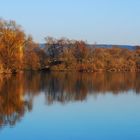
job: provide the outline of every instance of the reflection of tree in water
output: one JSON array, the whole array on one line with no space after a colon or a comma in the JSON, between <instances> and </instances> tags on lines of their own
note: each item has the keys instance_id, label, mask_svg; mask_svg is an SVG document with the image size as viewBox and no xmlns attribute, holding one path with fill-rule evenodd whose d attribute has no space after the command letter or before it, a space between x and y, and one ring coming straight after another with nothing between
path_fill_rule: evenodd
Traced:
<instances>
[{"instance_id":1,"label":"reflection of tree in water","mask_svg":"<svg viewBox=\"0 0 140 140\"><path fill-rule=\"evenodd\" d=\"M48 78L46 80L46 87L47 87L45 91L45 96L46 94L47 102L50 104L54 102L52 101L59 101L63 103L70 101L83 100L86 98L87 91L87 87L84 85L84 81L81 79L83 78L82 75L77 75L73 73L65 73L67 74L59 73L54 73L50 75L47 75Z\"/></svg>"},{"instance_id":2,"label":"reflection of tree in water","mask_svg":"<svg viewBox=\"0 0 140 140\"><path fill-rule=\"evenodd\" d=\"M27 111L32 111L34 97L38 96L42 92L45 96L47 104L51 104L56 101L62 103L72 102L77 101L82 101L86 99L88 94L94 95L103 94L110 92L113 94L118 94L132 90L136 93L140 93L140 77L139 79L140 74L136 73L95 73L91 74L85 73L49 73L42 73L36 72L38 73L30 73L20 74L12 76L1 76L0 81L0 124L1 126L5 125L9 125L11 126L15 125L16 122L21 120L21 119Z\"/></svg>"},{"instance_id":3,"label":"reflection of tree in water","mask_svg":"<svg viewBox=\"0 0 140 140\"><path fill-rule=\"evenodd\" d=\"M100 94L104 94L110 92L114 94L117 94L129 91L129 90L133 90L135 93L139 93L140 91L139 83L140 84L139 74L133 73L96 73L92 74L84 73L65 73L67 74L61 73L53 73L49 75L46 75L47 78L45 78L46 82L45 89L45 93L47 100L48 103L50 104L54 102L55 101L59 101L63 103L71 101L75 101L77 100L81 101L86 99L88 93L89 94L95 95Z\"/></svg>"},{"instance_id":4,"label":"reflection of tree in water","mask_svg":"<svg viewBox=\"0 0 140 140\"><path fill-rule=\"evenodd\" d=\"M8 75L1 77L0 82L0 125L1 127L5 125L7 125L14 126L17 121L20 121L21 117L23 116L26 111L30 109L29 103L30 105L30 103L24 100L24 90L23 77L19 76L6 76Z\"/></svg>"}]
</instances>

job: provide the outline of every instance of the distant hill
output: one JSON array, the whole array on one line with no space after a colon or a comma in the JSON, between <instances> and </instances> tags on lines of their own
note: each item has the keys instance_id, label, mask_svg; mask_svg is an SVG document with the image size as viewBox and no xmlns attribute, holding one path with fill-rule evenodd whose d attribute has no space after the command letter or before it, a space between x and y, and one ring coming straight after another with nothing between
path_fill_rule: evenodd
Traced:
<instances>
[{"instance_id":1,"label":"distant hill","mask_svg":"<svg viewBox=\"0 0 140 140\"><path fill-rule=\"evenodd\" d=\"M86 46L90 47L103 48L108 48L117 47L126 49L133 50L135 49L135 46L129 45L114 45L100 44L89 44ZM44 43L40 44L39 43L40 48L45 48L45 43L43 44Z\"/></svg>"},{"instance_id":2,"label":"distant hill","mask_svg":"<svg viewBox=\"0 0 140 140\"><path fill-rule=\"evenodd\" d=\"M88 45L90 47L103 48L108 48L117 47L126 49L133 50L135 49L135 46L129 45L112 45L100 44L90 45L92 44Z\"/></svg>"},{"instance_id":3,"label":"distant hill","mask_svg":"<svg viewBox=\"0 0 140 140\"><path fill-rule=\"evenodd\" d=\"M40 48L45 48L45 43L42 43L40 44L39 45Z\"/></svg>"}]
</instances>

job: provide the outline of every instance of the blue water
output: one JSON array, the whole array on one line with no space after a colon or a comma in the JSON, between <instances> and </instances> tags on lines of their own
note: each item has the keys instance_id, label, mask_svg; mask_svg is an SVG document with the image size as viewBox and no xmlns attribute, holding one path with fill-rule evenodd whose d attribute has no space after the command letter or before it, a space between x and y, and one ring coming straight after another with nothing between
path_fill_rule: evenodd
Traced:
<instances>
[{"instance_id":1,"label":"blue water","mask_svg":"<svg viewBox=\"0 0 140 140\"><path fill-rule=\"evenodd\" d=\"M88 140L140 140L140 95L136 94L135 90L130 88L129 90L121 92L121 91L116 94L110 91L101 92L101 91L94 93L94 90L88 89L85 97L81 100L74 97L76 93L71 95L69 100L66 99L70 96L66 95L71 93L63 92L64 101L60 101L58 97L59 95L63 94L59 90L55 89L56 93L54 91L53 99L47 98L48 87L44 86L47 88L42 88L38 91L34 91L36 95L32 97L32 110L26 110L23 116L13 125L6 124L1 127L0 132L0 140L41 140ZM31 96L33 91L28 90L24 94L24 98L27 99ZM58 83L53 82L55 87L57 83L57 87L58 89ZM63 88L61 86L60 90ZM55 97L55 93L57 96ZM80 94L80 92L77 93Z\"/></svg>"}]
</instances>

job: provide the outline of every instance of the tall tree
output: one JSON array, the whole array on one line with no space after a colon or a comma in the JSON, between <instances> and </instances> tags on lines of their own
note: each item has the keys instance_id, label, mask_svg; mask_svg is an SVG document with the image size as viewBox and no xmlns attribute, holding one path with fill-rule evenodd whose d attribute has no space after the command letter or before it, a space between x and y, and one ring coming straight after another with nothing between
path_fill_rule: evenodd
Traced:
<instances>
[{"instance_id":1,"label":"tall tree","mask_svg":"<svg viewBox=\"0 0 140 140\"><path fill-rule=\"evenodd\" d=\"M23 65L21 64L23 64L22 59L23 61L24 47L25 39L25 35L20 26L15 23L17 22L13 21L8 21L0 19L0 59L2 63L3 68L5 72L9 72L18 71L16 70L22 69Z\"/></svg>"}]
</instances>

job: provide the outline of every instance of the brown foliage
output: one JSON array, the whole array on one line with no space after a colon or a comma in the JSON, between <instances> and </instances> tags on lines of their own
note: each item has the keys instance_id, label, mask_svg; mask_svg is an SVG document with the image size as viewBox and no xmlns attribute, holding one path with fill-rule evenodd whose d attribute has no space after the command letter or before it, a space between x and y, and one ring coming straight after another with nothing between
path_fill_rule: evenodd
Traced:
<instances>
[{"instance_id":1,"label":"brown foliage","mask_svg":"<svg viewBox=\"0 0 140 140\"><path fill-rule=\"evenodd\" d=\"M88 72L99 71L140 71L140 47L138 46L135 47L135 50L131 50L120 48L116 45L111 48L99 48L93 47L89 48L87 43L83 41L71 40L64 38L56 39L52 37L45 38L46 42L45 48L40 48L38 44L34 42L30 35L26 40L26 36L20 27L13 21L6 21L1 19L0 22L0 73L4 72L7 73L16 72L20 70L39 70L46 69L62 71L66 70L75 71L84 71Z\"/></svg>"},{"instance_id":2,"label":"brown foliage","mask_svg":"<svg viewBox=\"0 0 140 140\"><path fill-rule=\"evenodd\" d=\"M39 47L38 44L34 43L31 36L29 36L26 42L25 50L24 59L24 65L26 70L36 70L40 69L40 59L37 52L38 52Z\"/></svg>"},{"instance_id":3,"label":"brown foliage","mask_svg":"<svg viewBox=\"0 0 140 140\"><path fill-rule=\"evenodd\" d=\"M2 63L3 69L6 71L10 71L8 72L14 71L18 69L21 69L22 67L23 52L25 40L25 35L23 31L21 29L14 21L10 21L0 20L0 59Z\"/></svg>"}]
</instances>

